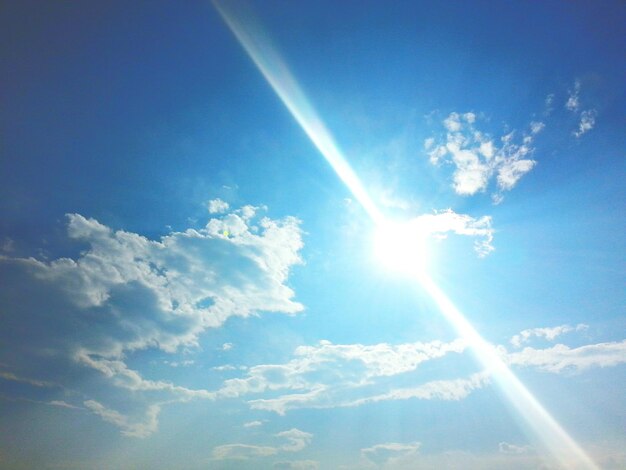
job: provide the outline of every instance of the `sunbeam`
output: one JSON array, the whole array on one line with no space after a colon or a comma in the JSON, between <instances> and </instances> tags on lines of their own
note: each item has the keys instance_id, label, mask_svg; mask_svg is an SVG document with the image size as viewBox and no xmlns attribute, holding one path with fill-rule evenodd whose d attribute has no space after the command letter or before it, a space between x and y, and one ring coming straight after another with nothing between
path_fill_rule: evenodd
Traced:
<instances>
[{"instance_id":1,"label":"sunbeam","mask_svg":"<svg viewBox=\"0 0 626 470\"><path fill-rule=\"evenodd\" d=\"M384 231L388 223L369 195L333 140L330 134L301 90L296 81L260 26L255 22L251 14L240 9L235 10L233 3L214 1L215 6L240 43L285 105L340 178L380 229ZM469 344L477 359L489 372L505 397L552 457L563 467L596 470L597 466L585 452L555 420L520 381L504 362L492 345L485 341L464 316L424 271L420 269L402 269L431 296L446 319ZM394 252L394 260L400 256Z\"/></svg>"}]
</instances>

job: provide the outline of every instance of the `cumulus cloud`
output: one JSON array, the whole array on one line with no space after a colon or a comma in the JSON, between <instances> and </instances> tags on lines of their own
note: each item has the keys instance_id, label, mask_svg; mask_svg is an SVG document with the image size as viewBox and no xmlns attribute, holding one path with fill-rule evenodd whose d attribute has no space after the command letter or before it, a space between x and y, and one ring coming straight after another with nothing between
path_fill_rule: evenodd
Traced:
<instances>
[{"instance_id":1,"label":"cumulus cloud","mask_svg":"<svg viewBox=\"0 0 626 470\"><path fill-rule=\"evenodd\" d=\"M216 199L210 200L207 205L210 214L217 214L226 212L229 208L229 204L222 200L218 198Z\"/></svg>"},{"instance_id":2,"label":"cumulus cloud","mask_svg":"<svg viewBox=\"0 0 626 470\"><path fill-rule=\"evenodd\" d=\"M502 193L511 190L525 174L536 165L536 161L530 158L534 150L533 143L536 136L545 127L544 123L535 121L530 123L528 132L522 134L521 139L516 142L514 131L503 136L498 140L476 128L477 116L473 113L452 113L442 121L447 132L444 139L427 138L423 144L432 165L446 164L454 166L453 179L453 188L457 194L467 196L486 191L492 179L496 178L496 190L493 194L494 201L499 202L502 198Z\"/></svg>"},{"instance_id":3,"label":"cumulus cloud","mask_svg":"<svg viewBox=\"0 0 626 470\"><path fill-rule=\"evenodd\" d=\"M299 221L289 217L276 221L259 215L257 208L247 206L209 221L204 229L170 233L159 240L150 240L136 233L115 231L93 219L76 214L68 215L68 236L85 247L79 256L48 261L0 256L0 310L4 313L0 338L4 345L0 359L4 377L13 380L26 376L32 385L52 383L87 396L85 407L106 421L117 425L125 435L142 437L155 430L160 406L173 400L213 399L215 395L204 390L193 390L162 380L146 380L139 371L127 367L125 356L154 348L171 354L196 346L203 331L220 326L231 316L246 316L264 311L292 314L302 311L302 305L292 300L294 293L286 284L290 269L300 262L299 251L302 245ZM144 409L145 417L132 419L107 404L107 394L127 393L130 401ZM80 388L85 376L102 382L99 398Z\"/></svg>"},{"instance_id":4,"label":"cumulus cloud","mask_svg":"<svg viewBox=\"0 0 626 470\"><path fill-rule=\"evenodd\" d=\"M255 458L272 456L281 453L294 453L302 450L309 445L313 437L311 433L304 432L296 428L274 434L274 437L287 442L277 446L264 446L241 444L229 444L218 446L213 449L212 456L213 460L223 460L228 459L245 460Z\"/></svg>"},{"instance_id":5,"label":"cumulus cloud","mask_svg":"<svg viewBox=\"0 0 626 470\"><path fill-rule=\"evenodd\" d=\"M511 338L510 343L516 347L520 347L523 343L527 343L532 337L543 338L549 341L553 341L556 337L570 332L587 330L589 325L583 324L579 324L574 327L566 324L555 327L537 328L527 329L522 331Z\"/></svg>"}]
</instances>

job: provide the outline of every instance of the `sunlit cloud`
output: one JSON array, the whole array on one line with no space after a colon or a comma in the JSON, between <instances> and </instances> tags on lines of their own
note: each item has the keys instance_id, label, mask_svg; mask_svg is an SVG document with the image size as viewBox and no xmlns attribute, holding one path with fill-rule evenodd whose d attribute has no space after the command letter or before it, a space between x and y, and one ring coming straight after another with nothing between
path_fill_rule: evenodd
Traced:
<instances>
[{"instance_id":1,"label":"sunlit cloud","mask_svg":"<svg viewBox=\"0 0 626 470\"><path fill-rule=\"evenodd\" d=\"M70 404L85 407L129 436L144 437L156 430L160 408L168 402L215 398L213 393L178 385L166 380L148 379L126 363L128 353L159 350L174 357L169 363L172 367L189 366L193 358L175 356L183 350L197 348L199 336L207 329L221 326L231 316L245 317L263 311L292 315L301 311L303 306L293 300L294 291L285 284L292 266L300 263L301 235L298 219L273 220L263 216L257 208L247 206L208 221L205 228L170 233L159 240L150 240L136 233L116 231L94 220L75 214L68 215L68 236L86 248L78 257L43 261L32 258L0 257L0 265L5 281L0 287L0 306L7 314L1 336L9 354L4 355L0 378L28 384L42 390L47 400L58 400L63 391L85 396L83 403L70 399ZM82 387L81 377L89 377L101 385L98 397ZM129 412L118 411L111 404L127 396ZM37 326L31 329L11 327L18 320ZM226 351L232 346L227 343L221 348Z\"/></svg>"},{"instance_id":2,"label":"sunlit cloud","mask_svg":"<svg viewBox=\"0 0 626 470\"><path fill-rule=\"evenodd\" d=\"M469 196L488 190L494 177L496 182L493 198L498 203L502 201L502 193L511 190L525 174L534 168L536 161L530 158L534 150L533 144L536 135L545 128L544 122L530 121L529 130L517 138L514 130L497 139L477 128L479 119L473 112L463 113L452 112L443 122L446 133L444 138L428 137L424 142L424 148L432 165L439 166L453 165L454 169L452 177L454 190L458 195Z\"/></svg>"},{"instance_id":3,"label":"sunlit cloud","mask_svg":"<svg viewBox=\"0 0 626 470\"><path fill-rule=\"evenodd\" d=\"M583 324L579 324L574 327L566 324L554 327L550 327L526 329L515 335L511 338L510 343L516 347L520 347L523 343L527 343L533 338L544 338L549 341L553 341L557 337L564 334L572 332L579 332L588 329L588 325Z\"/></svg>"}]
</instances>

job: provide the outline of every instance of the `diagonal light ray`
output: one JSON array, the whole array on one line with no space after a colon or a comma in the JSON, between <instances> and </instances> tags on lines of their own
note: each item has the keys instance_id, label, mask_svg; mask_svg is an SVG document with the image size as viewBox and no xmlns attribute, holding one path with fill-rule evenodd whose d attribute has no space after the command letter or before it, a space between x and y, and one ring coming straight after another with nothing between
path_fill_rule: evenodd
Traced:
<instances>
[{"instance_id":1,"label":"diagonal light ray","mask_svg":"<svg viewBox=\"0 0 626 470\"><path fill-rule=\"evenodd\" d=\"M335 143L331 135L300 88L290 71L269 40L266 34L240 2L213 0L214 4L222 17L260 71L287 108L337 174L378 227L386 225L386 220L371 198ZM585 452L556 421L514 374L495 350L475 329L438 286L419 268L409 275L431 296L444 316L462 338L467 341L477 359L491 374L499 388L519 415L549 453L564 468L600 470Z\"/></svg>"},{"instance_id":2,"label":"diagonal light ray","mask_svg":"<svg viewBox=\"0 0 626 470\"><path fill-rule=\"evenodd\" d=\"M223 2L215 1L214 4L221 15L242 46L293 116L336 173L375 222L381 222L383 218L381 213L373 202L357 176L341 153L333 138L302 91L288 68L273 46L265 33L252 19L250 13L245 11L245 6L241 2ZM236 4L238 10L236 15L234 10Z\"/></svg>"}]
</instances>

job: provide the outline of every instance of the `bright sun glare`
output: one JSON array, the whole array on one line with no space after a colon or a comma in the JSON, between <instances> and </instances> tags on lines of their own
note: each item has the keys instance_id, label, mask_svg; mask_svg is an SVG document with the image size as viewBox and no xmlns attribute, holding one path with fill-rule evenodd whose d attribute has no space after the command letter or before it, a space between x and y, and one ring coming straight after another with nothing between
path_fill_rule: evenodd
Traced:
<instances>
[{"instance_id":1,"label":"bright sun glare","mask_svg":"<svg viewBox=\"0 0 626 470\"><path fill-rule=\"evenodd\" d=\"M424 272L427 268L429 259L428 254L427 234L423 230L409 222L386 222L378 226L374 238L374 249L377 259L386 267L391 270L399 272L403 274L419 274Z\"/></svg>"}]
</instances>

